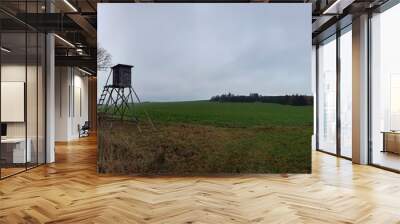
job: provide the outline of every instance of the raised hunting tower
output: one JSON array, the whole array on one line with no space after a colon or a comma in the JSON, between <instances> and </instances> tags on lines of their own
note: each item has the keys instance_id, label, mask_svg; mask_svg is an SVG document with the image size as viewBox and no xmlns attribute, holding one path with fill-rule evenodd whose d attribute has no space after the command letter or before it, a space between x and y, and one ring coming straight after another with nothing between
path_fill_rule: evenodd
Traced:
<instances>
[{"instance_id":1,"label":"raised hunting tower","mask_svg":"<svg viewBox=\"0 0 400 224\"><path fill-rule=\"evenodd\" d=\"M133 88L132 83L132 70L133 66L131 65L117 64L111 68L109 75L108 75L106 83L100 96L99 103L100 115L108 115L114 117L119 117L122 119L124 119L128 113L128 117L132 120L138 121L138 119L133 112L134 102L134 98L136 98L138 103L140 103L140 99Z\"/></svg>"},{"instance_id":2,"label":"raised hunting tower","mask_svg":"<svg viewBox=\"0 0 400 224\"><path fill-rule=\"evenodd\" d=\"M113 81L112 85L115 87L124 88L128 88L132 87L132 78L131 71L133 67L133 66L130 65L118 64L111 68L113 73Z\"/></svg>"}]
</instances>

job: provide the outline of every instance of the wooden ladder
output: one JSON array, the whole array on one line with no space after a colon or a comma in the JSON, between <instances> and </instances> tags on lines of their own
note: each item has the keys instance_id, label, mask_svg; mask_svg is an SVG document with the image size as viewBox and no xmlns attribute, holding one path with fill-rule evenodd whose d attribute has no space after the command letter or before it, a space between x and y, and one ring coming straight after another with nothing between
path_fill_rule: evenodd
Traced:
<instances>
[{"instance_id":1,"label":"wooden ladder","mask_svg":"<svg viewBox=\"0 0 400 224\"><path fill-rule=\"evenodd\" d=\"M107 78L106 83L104 87L100 96L100 98L98 104L99 106L103 105L107 95L108 91L108 90L110 87L108 84L109 80L110 82L110 77L112 73L112 69L111 69Z\"/></svg>"}]
</instances>

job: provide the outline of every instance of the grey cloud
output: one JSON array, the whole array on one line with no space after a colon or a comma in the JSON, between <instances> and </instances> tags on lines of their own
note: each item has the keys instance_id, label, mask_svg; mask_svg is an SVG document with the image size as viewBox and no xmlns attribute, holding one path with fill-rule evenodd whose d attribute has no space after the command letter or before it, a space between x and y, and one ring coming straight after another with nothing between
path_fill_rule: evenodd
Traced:
<instances>
[{"instance_id":1,"label":"grey cloud","mask_svg":"<svg viewBox=\"0 0 400 224\"><path fill-rule=\"evenodd\" d=\"M147 4L99 4L98 27L98 42L113 55L113 63L135 64L133 72L134 86L144 100L159 101L190 100L205 99L228 91L237 94L247 94L251 92L257 92L264 95L298 94L310 94L311 90L311 12L310 4ZM98 74L99 86L104 86L106 72Z\"/></svg>"}]
</instances>

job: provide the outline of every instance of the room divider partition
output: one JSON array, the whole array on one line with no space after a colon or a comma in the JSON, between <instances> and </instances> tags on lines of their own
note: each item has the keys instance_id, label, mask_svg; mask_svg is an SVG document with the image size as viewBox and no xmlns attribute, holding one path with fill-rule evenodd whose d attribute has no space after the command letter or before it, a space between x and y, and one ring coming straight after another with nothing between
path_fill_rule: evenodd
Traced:
<instances>
[{"instance_id":1,"label":"room divider partition","mask_svg":"<svg viewBox=\"0 0 400 224\"><path fill-rule=\"evenodd\" d=\"M0 23L0 44L1 48L0 65L0 87L1 91L0 104L1 116L0 114L1 128L0 161L0 178L2 179L38 166L45 163L45 91L45 65L46 55L45 51L46 41L45 34L31 27L22 21L12 17L5 10L0 11L2 20L6 19L13 23L12 29L5 23ZM36 13L42 10L42 1L18 2L20 17L28 13ZM4 2L0 6L8 3Z\"/></svg>"}]
</instances>

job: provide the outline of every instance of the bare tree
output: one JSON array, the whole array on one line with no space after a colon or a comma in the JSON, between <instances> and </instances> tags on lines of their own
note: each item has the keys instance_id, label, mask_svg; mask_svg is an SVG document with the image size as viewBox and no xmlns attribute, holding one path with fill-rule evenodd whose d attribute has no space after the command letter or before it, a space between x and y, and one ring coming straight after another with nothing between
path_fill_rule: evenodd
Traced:
<instances>
[{"instance_id":1,"label":"bare tree","mask_svg":"<svg viewBox=\"0 0 400 224\"><path fill-rule=\"evenodd\" d=\"M99 71L103 71L105 70L112 65L112 57L110 53L105 49L103 48L98 44L97 53L97 68Z\"/></svg>"}]
</instances>

